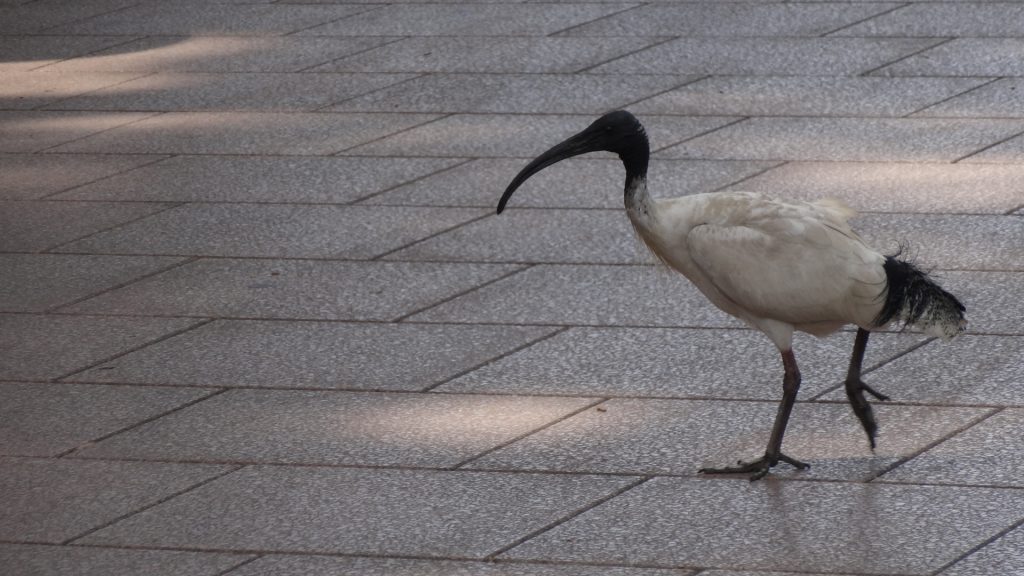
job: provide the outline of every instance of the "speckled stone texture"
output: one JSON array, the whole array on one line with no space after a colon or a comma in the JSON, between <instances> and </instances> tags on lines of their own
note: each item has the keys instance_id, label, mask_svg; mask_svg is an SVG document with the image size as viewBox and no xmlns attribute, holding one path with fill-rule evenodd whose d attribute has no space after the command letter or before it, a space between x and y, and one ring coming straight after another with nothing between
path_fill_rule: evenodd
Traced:
<instances>
[{"instance_id":1,"label":"speckled stone texture","mask_svg":"<svg viewBox=\"0 0 1024 576\"><path fill-rule=\"evenodd\" d=\"M1023 574L1024 263L1024 5L1000 1L812 1L178 0L0 0L0 576L998 576ZM803 380L782 449L812 467L777 466L759 483L697 471L763 455L782 393L783 362L769 338L714 307L694 285L650 256L623 213L623 166L614 153L585 154L546 169L522 185L500 216L493 212L506 185L530 160L613 109L628 109L642 120L650 140L648 187L654 199L745 190L794 201L839 200L859 213L850 223L868 244L916 263L966 304L968 331L947 343L893 325L870 336L862 380L891 399L870 399L880 430L873 450L844 393L854 327L823 338L797 333L793 347Z\"/></svg>"}]
</instances>

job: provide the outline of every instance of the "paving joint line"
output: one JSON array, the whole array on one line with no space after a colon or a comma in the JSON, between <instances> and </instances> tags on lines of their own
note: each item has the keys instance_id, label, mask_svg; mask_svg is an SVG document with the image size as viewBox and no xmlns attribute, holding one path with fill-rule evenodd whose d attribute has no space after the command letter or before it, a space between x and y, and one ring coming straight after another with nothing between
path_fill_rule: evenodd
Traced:
<instances>
[{"instance_id":1,"label":"paving joint line","mask_svg":"<svg viewBox=\"0 0 1024 576\"><path fill-rule=\"evenodd\" d=\"M334 110L329 109L342 105L347 102L383 91L434 75L433 73L413 73L407 74L410 77L388 85L378 87L362 92L345 97L339 100L324 105L310 110L314 112L347 113L373 113L388 112L385 110L380 110L368 112L364 111ZM406 74L399 73L395 75L407 75ZM408 113L417 113L415 112L405 112Z\"/></svg>"},{"instance_id":2,"label":"paving joint line","mask_svg":"<svg viewBox=\"0 0 1024 576\"><path fill-rule=\"evenodd\" d=\"M140 164L109 174L50 193L33 200L64 201L103 202L102 200L79 200L55 197L75 190L84 187L135 171L135 170L143 168L169 160L178 156L177 154L169 154L167 155L153 155L157 157L141 164ZM154 203L164 203L160 201L150 201Z\"/></svg>"},{"instance_id":3,"label":"paving joint line","mask_svg":"<svg viewBox=\"0 0 1024 576\"><path fill-rule=\"evenodd\" d=\"M158 72L134 71L129 71L124 74L138 74L127 79L68 96L63 97L59 97L50 102L45 102L29 109L32 111L47 112L61 112L65 109L55 109L51 107L64 102L105 90L160 74ZM118 110L115 112L133 112L125 110Z\"/></svg>"},{"instance_id":4,"label":"paving joint line","mask_svg":"<svg viewBox=\"0 0 1024 576\"><path fill-rule=\"evenodd\" d=\"M937 101L928 104L900 117L901 118L946 118L942 116L916 116L920 113L945 103L964 96L970 93L981 89L1006 78L1005 76L998 76L986 80L972 87ZM955 118L963 119L963 117L948 117Z\"/></svg>"},{"instance_id":5,"label":"paving joint line","mask_svg":"<svg viewBox=\"0 0 1024 576\"><path fill-rule=\"evenodd\" d=\"M258 560L265 558L267 554L253 554L251 557L242 559L240 562L220 571L213 576L226 576L238 569L243 567Z\"/></svg>"},{"instance_id":6,"label":"paving joint line","mask_svg":"<svg viewBox=\"0 0 1024 576\"><path fill-rule=\"evenodd\" d=\"M855 77L869 77L886 68L943 45L953 41L955 37L935 37L936 42L924 48L912 52L876 67L869 69L853 75ZM921 38L914 38L922 40L927 39L925 36Z\"/></svg>"},{"instance_id":7,"label":"paving joint line","mask_svg":"<svg viewBox=\"0 0 1024 576\"><path fill-rule=\"evenodd\" d=\"M618 106L621 109L626 109L630 107L685 87L694 84L702 82L713 77L712 75L694 75L689 80L685 80L678 84L670 87L641 97ZM706 115L709 117L714 117L718 115ZM680 115L687 118L690 115Z\"/></svg>"},{"instance_id":8,"label":"paving joint line","mask_svg":"<svg viewBox=\"0 0 1024 576\"><path fill-rule=\"evenodd\" d=\"M89 440L79 445L62 452L53 457L59 459L69 457L74 458L76 453L82 449L96 444L118 435L143 426L164 417L186 409L190 407L227 392L230 388L224 388L216 389L209 393L147 418L138 421L111 432L102 435L94 439Z\"/></svg>"},{"instance_id":9,"label":"paving joint line","mask_svg":"<svg viewBox=\"0 0 1024 576\"><path fill-rule=\"evenodd\" d=\"M296 36L300 33L348 19L360 15L384 9L385 5L379 4L366 4L361 6L357 5L357 9L353 12L336 18L318 22L304 27L300 27L280 35L280 37L289 37ZM285 6L290 6L287 3L283 4L275 1L270 5Z\"/></svg>"},{"instance_id":10,"label":"paving joint line","mask_svg":"<svg viewBox=\"0 0 1024 576\"><path fill-rule=\"evenodd\" d=\"M371 145L387 139L396 136L442 121L455 115L453 114L422 114L425 116L434 116L423 121L379 137L338 150L327 155L331 157L346 156L349 151L362 147ZM381 155L384 157L394 157L387 155ZM409 114L404 112L395 114ZM330 114L336 114L333 112L326 112Z\"/></svg>"},{"instance_id":11,"label":"paving joint line","mask_svg":"<svg viewBox=\"0 0 1024 576\"><path fill-rule=\"evenodd\" d=\"M832 36L836 33L856 26L875 19L890 15L895 12L911 6L913 2L904 2L893 7L863 18L840 26L834 29L818 35L817 38L842 38L842 36Z\"/></svg>"},{"instance_id":12,"label":"paving joint line","mask_svg":"<svg viewBox=\"0 0 1024 576\"><path fill-rule=\"evenodd\" d=\"M454 163L391 186L386 188L355 199L343 205L362 206L392 206L387 204L366 204L365 201L375 198L393 191L454 170L467 164L474 162L477 159L471 158L452 158ZM460 208L472 208L477 207L482 208L485 206L458 206ZM421 207L424 205L406 205L405 206ZM447 206L442 205L436 207L449 207L453 208L457 206Z\"/></svg>"},{"instance_id":13,"label":"paving joint line","mask_svg":"<svg viewBox=\"0 0 1024 576\"><path fill-rule=\"evenodd\" d=\"M290 71L292 73L316 73L312 69L328 66L342 60L361 55L370 51L379 49L408 39L413 37L407 36L376 36L375 38L389 38L390 40L381 44L362 49L320 62ZM360 72L355 70L348 70L346 71L330 71L330 73ZM318 38L321 36L308 35L310 36L296 36L296 38ZM396 73L404 73L402 72L393 72ZM326 73L329 71L321 71Z\"/></svg>"},{"instance_id":14,"label":"paving joint line","mask_svg":"<svg viewBox=\"0 0 1024 576\"><path fill-rule=\"evenodd\" d=\"M939 576L948 569L958 563L970 557L984 548L994 543L1020 527L1024 526L1024 519L1021 519L993 535L989 538L981 542L970 548L952 560L944 564L930 573L930 576ZM993 565L992 568L999 568ZM1008 565L1005 567L1012 567Z\"/></svg>"},{"instance_id":15,"label":"paving joint line","mask_svg":"<svg viewBox=\"0 0 1024 576\"><path fill-rule=\"evenodd\" d=\"M56 144L33 150L30 154L38 154L42 155L51 150L110 132L116 130L128 127L168 113L164 112L146 112L124 111L103 111L87 110L83 111L65 110L51 110L41 111L31 110L27 112L49 112L58 114L67 112L70 113L83 112L108 115L112 116L137 114L143 117L125 122L84 135L67 140L62 141Z\"/></svg>"},{"instance_id":16,"label":"paving joint line","mask_svg":"<svg viewBox=\"0 0 1024 576\"><path fill-rule=\"evenodd\" d=\"M96 532L111 526L123 520L160 505L172 499L185 494L198 488L227 476L244 468L244 466L233 467L226 471L218 473L212 476L173 493L165 496L153 502L135 510L125 513L111 520L92 527L81 533L65 540L60 543L62 545L74 545L75 541L86 537Z\"/></svg>"},{"instance_id":17,"label":"paving joint line","mask_svg":"<svg viewBox=\"0 0 1024 576\"><path fill-rule=\"evenodd\" d=\"M437 237L470 225L490 217L495 216L489 210L479 215L453 225L402 245L385 251L369 258L368 261L390 261L384 259L391 255L401 251L429 241ZM467 208L467 210L475 210L473 209Z\"/></svg>"},{"instance_id":18,"label":"paving joint line","mask_svg":"<svg viewBox=\"0 0 1024 576\"><path fill-rule=\"evenodd\" d=\"M527 265L512 270L506 273L477 285L456 293L447 297L422 307L406 313L392 319L391 323L401 323L411 317L427 311L463 296L491 285L511 277L524 271L532 268L533 266Z\"/></svg>"},{"instance_id":19,"label":"paving joint line","mask_svg":"<svg viewBox=\"0 0 1024 576\"><path fill-rule=\"evenodd\" d=\"M120 222L114 224L53 245L38 251L37 253L48 254L62 254L62 252L54 252L61 248L103 233L127 226L188 204L187 202L155 202L154 204L164 206L154 211ZM56 200L56 202L73 202L70 200ZM47 200L49 203L54 201Z\"/></svg>"},{"instance_id":20,"label":"paving joint line","mask_svg":"<svg viewBox=\"0 0 1024 576\"><path fill-rule=\"evenodd\" d=\"M58 383L67 378L71 378L79 374L147 347L161 342L213 322L215 318L205 317L199 321L190 324L183 328L172 331L149 340L145 340L140 344L132 346L127 349L88 364L51 379L52 382Z\"/></svg>"},{"instance_id":21,"label":"paving joint line","mask_svg":"<svg viewBox=\"0 0 1024 576\"><path fill-rule=\"evenodd\" d=\"M702 131L669 144L652 148L651 155L662 152L668 149L697 139L739 124L751 120L751 116L713 116L730 120L719 126L706 130ZM739 159L735 160L777 162L782 160ZM700 158L692 160L715 160L717 159ZM667 158L657 158L657 160L667 160Z\"/></svg>"},{"instance_id":22,"label":"paving joint line","mask_svg":"<svg viewBox=\"0 0 1024 576\"><path fill-rule=\"evenodd\" d=\"M761 176L769 172L793 163L792 161L773 162L768 166L731 182L719 186L710 190L711 193L718 193L737 186Z\"/></svg>"},{"instance_id":23,"label":"paving joint line","mask_svg":"<svg viewBox=\"0 0 1024 576\"><path fill-rule=\"evenodd\" d=\"M568 522L597 507L651 480L655 476L645 475L598 499L533 531L490 553L485 555L485 560L492 560L505 553L540 535Z\"/></svg>"},{"instance_id":24,"label":"paving joint line","mask_svg":"<svg viewBox=\"0 0 1024 576\"><path fill-rule=\"evenodd\" d=\"M588 64L578 69L570 71L573 74L591 74L593 69L620 59L625 58L676 40L679 37L671 36L667 37L663 36L644 37L651 42L651 43L636 49L628 51L594 63ZM633 35L629 38L635 38ZM661 74L655 74L660 76Z\"/></svg>"},{"instance_id":25,"label":"paving joint line","mask_svg":"<svg viewBox=\"0 0 1024 576\"><path fill-rule=\"evenodd\" d=\"M983 147L951 161L950 164L956 164L1010 141L1024 135L1024 130L1021 130L1008 137L1001 139Z\"/></svg>"},{"instance_id":26,"label":"paving joint line","mask_svg":"<svg viewBox=\"0 0 1024 576\"><path fill-rule=\"evenodd\" d=\"M126 35L124 41L104 46L78 54L64 58L54 60L27 70L30 72L38 71L70 61L86 58L105 51L117 49L136 41L148 38L146 35ZM36 34L27 35L34 37L47 36L78 36L76 35ZM113 12L130 8L139 4L134 4L113 10ZM100 16L101 15L95 15L71 23L76 23ZM67 22L53 26L55 27L67 24Z\"/></svg>"},{"instance_id":27,"label":"paving joint line","mask_svg":"<svg viewBox=\"0 0 1024 576\"><path fill-rule=\"evenodd\" d=\"M549 33L543 37L553 38L562 37L566 32L604 20L613 18L629 12L647 6L643 3L638 3L631 6L606 14L594 18L586 21L577 23L556 31Z\"/></svg>"},{"instance_id":28,"label":"paving joint line","mask_svg":"<svg viewBox=\"0 0 1024 576\"><path fill-rule=\"evenodd\" d=\"M201 259L200 257L186 257L178 261L125 281L113 285L92 293L55 305L43 310L43 314L48 314L59 313L64 309L86 301L120 289L136 283L195 262Z\"/></svg>"}]
</instances>

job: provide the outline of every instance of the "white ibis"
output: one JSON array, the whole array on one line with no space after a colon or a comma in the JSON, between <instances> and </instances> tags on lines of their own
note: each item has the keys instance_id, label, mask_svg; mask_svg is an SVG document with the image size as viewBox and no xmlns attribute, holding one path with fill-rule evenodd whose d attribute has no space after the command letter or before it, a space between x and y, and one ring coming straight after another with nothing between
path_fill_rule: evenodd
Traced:
<instances>
[{"instance_id":1,"label":"white ibis","mask_svg":"<svg viewBox=\"0 0 1024 576\"><path fill-rule=\"evenodd\" d=\"M628 111L615 111L602 116L581 132L552 147L528 164L509 184L496 209L500 215L514 191L533 174L564 159L597 150L616 152L626 169L624 200L627 215L646 246L663 262L689 279L715 306L767 335L780 351L784 368L783 395L764 456L732 467L700 469L705 473L750 473L752 481L762 477L781 460L803 470L808 465L782 453L782 441L801 381L791 339L795 330L822 337L852 323L858 327L844 390L874 449L878 426L864 391L881 400L889 399L861 381L861 367L869 334L896 321L923 329L926 333L948 339L965 330L964 306L914 265L899 258L899 254L886 256L867 246L846 222L855 212L834 199L809 202L775 200L755 193L735 192L706 193L666 199L649 197L646 178L650 148L644 126Z\"/></svg>"}]
</instances>

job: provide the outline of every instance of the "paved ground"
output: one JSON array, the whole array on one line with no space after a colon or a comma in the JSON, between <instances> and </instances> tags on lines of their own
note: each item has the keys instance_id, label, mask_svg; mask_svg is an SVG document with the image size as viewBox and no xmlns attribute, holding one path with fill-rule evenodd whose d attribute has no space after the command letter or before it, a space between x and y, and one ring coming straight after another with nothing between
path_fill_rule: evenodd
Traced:
<instances>
[{"instance_id":1,"label":"paved ground","mask_svg":"<svg viewBox=\"0 0 1024 576\"><path fill-rule=\"evenodd\" d=\"M15 575L576 575L613 576L821 574L1024 575L1024 43L1024 4L945 2L730 3L726 2L362 3L358 0L229 4L195 0L4 0L0 19L0 573ZM805 381L786 447L813 465L806 473L783 469L762 482L697 476L697 468L760 454L780 395L781 368L771 343L709 306L684 280L650 262L621 212L621 167L606 154L570 161L531 180L500 218L492 212L502 188L526 160L617 106L641 115L653 140L652 187L655 196L745 188L797 198L839 197L863 212L855 224L873 244L890 251L901 241L969 306L971 332L948 345L897 332L872 339L867 381L894 398L882 407L879 449L871 453L839 389L853 334L796 343Z\"/></svg>"}]
</instances>

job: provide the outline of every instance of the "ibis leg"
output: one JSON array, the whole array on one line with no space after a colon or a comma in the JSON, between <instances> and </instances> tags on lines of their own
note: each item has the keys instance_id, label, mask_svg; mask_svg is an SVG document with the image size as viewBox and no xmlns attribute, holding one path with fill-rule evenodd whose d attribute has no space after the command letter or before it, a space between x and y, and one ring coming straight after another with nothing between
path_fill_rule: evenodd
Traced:
<instances>
[{"instance_id":1,"label":"ibis leg","mask_svg":"<svg viewBox=\"0 0 1024 576\"><path fill-rule=\"evenodd\" d=\"M722 474L735 473L751 473L751 481L759 479L766 475L771 468L781 462L785 462L799 469L807 469L809 465L783 454L781 450L784 435L799 389L801 378L792 350L782 351L782 356L785 373L783 383L783 396L773 426L766 451L763 457L749 462L739 462L736 466L721 468L701 468L700 473Z\"/></svg>"},{"instance_id":2,"label":"ibis leg","mask_svg":"<svg viewBox=\"0 0 1024 576\"><path fill-rule=\"evenodd\" d=\"M867 343L870 333L863 328L859 328L855 340L854 347L847 376L845 382L845 391L852 408L865 431L872 449L876 446L876 438L878 427L871 406L863 395L865 391L879 400L889 400L888 396L875 391L861 380L862 365Z\"/></svg>"}]
</instances>

